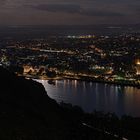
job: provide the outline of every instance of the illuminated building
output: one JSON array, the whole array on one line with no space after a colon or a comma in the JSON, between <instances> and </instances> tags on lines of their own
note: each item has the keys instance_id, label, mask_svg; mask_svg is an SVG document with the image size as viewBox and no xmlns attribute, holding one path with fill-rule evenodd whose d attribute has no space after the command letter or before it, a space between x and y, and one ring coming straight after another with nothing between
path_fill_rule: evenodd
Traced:
<instances>
[{"instance_id":1,"label":"illuminated building","mask_svg":"<svg viewBox=\"0 0 140 140\"><path fill-rule=\"evenodd\" d=\"M136 74L139 75L140 75L140 59L137 59L136 62Z\"/></svg>"},{"instance_id":2,"label":"illuminated building","mask_svg":"<svg viewBox=\"0 0 140 140\"><path fill-rule=\"evenodd\" d=\"M34 69L30 66L23 66L24 70L24 73L34 72Z\"/></svg>"}]
</instances>

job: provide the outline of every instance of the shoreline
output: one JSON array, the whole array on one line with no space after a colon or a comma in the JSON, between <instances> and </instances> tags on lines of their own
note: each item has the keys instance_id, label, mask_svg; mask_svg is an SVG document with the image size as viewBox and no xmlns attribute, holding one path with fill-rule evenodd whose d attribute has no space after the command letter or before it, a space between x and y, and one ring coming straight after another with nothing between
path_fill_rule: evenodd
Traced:
<instances>
[{"instance_id":1,"label":"shoreline","mask_svg":"<svg viewBox=\"0 0 140 140\"><path fill-rule=\"evenodd\" d=\"M124 87L128 86L133 87L140 89L140 84L135 84L127 83L123 83L115 81L114 82L112 81L105 81L97 79L96 80L94 79L95 80L89 79L91 80L87 79L83 79L69 78L64 78L67 79L81 81L91 82L96 83L100 83L112 85L120 86Z\"/></svg>"},{"instance_id":2,"label":"shoreline","mask_svg":"<svg viewBox=\"0 0 140 140\"><path fill-rule=\"evenodd\" d=\"M59 76L51 78L46 76L40 76L26 75L21 75L19 76L23 76L27 79L31 79L46 80L62 80L67 79L72 80L83 81L97 83L101 83L113 85L125 87L128 86L134 87L140 89L140 84L126 83L124 83L125 81L120 82L122 81L107 81L99 79L92 79L92 77L77 77L63 76Z\"/></svg>"}]
</instances>

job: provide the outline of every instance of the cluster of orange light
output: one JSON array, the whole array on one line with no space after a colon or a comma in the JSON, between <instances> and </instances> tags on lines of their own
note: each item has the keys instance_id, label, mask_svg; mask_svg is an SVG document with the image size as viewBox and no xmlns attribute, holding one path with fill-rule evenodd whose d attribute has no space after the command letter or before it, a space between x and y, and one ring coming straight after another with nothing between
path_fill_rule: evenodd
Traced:
<instances>
[{"instance_id":1,"label":"cluster of orange light","mask_svg":"<svg viewBox=\"0 0 140 140\"><path fill-rule=\"evenodd\" d=\"M136 62L137 65L140 65L140 59L137 59Z\"/></svg>"},{"instance_id":2,"label":"cluster of orange light","mask_svg":"<svg viewBox=\"0 0 140 140\"><path fill-rule=\"evenodd\" d=\"M102 53L104 51L98 48L95 48L95 52L96 51L100 53Z\"/></svg>"}]
</instances>

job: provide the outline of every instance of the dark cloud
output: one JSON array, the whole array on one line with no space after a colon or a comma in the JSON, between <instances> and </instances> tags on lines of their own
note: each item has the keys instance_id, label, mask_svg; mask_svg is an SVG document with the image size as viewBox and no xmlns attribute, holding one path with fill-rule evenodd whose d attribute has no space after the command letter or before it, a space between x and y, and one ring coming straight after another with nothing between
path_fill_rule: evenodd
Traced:
<instances>
[{"instance_id":1,"label":"dark cloud","mask_svg":"<svg viewBox=\"0 0 140 140\"><path fill-rule=\"evenodd\" d=\"M114 17L119 16L124 16L124 14L117 12L109 11L95 10L97 9L93 10L94 9L90 10L92 9L88 10L84 10L79 13L85 15L90 16L94 16L98 17L96 16L103 17L111 17L116 16Z\"/></svg>"},{"instance_id":2,"label":"dark cloud","mask_svg":"<svg viewBox=\"0 0 140 140\"><path fill-rule=\"evenodd\" d=\"M132 11L134 12L132 13L139 14L140 14L140 2L139 0L139 4L134 4L128 5L128 6L131 12Z\"/></svg>"},{"instance_id":3,"label":"dark cloud","mask_svg":"<svg viewBox=\"0 0 140 140\"><path fill-rule=\"evenodd\" d=\"M0 0L0 4L1 6L5 4L6 2L6 0Z\"/></svg>"},{"instance_id":4,"label":"dark cloud","mask_svg":"<svg viewBox=\"0 0 140 140\"><path fill-rule=\"evenodd\" d=\"M45 11L50 12L60 12L74 14L72 13L88 16L111 16L109 17L114 16L123 16L123 14L118 12L109 11L105 10L103 11L99 9L97 9L85 8L79 5L69 4L45 4L47 5L43 5L31 6L31 7L36 9L37 10Z\"/></svg>"},{"instance_id":5,"label":"dark cloud","mask_svg":"<svg viewBox=\"0 0 140 140\"><path fill-rule=\"evenodd\" d=\"M89 24L108 23L132 23L136 23L140 22L140 0L0 0L0 24L52 24Z\"/></svg>"},{"instance_id":6,"label":"dark cloud","mask_svg":"<svg viewBox=\"0 0 140 140\"><path fill-rule=\"evenodd\" d=\"M41 5L33 6L30 7L37 9L38 10L40 10L52 12L61 12L72 13L76 13L80 11L81 7L79 5L69 4L45 4L43 5L42 3Z\"/></svg>"}]
</instances>

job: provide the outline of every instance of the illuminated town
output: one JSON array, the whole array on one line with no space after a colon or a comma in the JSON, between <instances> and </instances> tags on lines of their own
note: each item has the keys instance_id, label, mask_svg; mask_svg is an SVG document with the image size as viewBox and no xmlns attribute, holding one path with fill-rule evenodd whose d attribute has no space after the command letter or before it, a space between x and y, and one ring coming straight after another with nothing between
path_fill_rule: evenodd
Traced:
<instances>
[{"instance_id":1,"label":"illuminated town","mask_svg":"<svg viewBox=\"0 0 140 140\"><path fill-rule=\"evenodd\" d=\"M140 0L0 0L0 93L0 140L140 140Z\"/></svg>"},{"instance_id":2,"label":"illuminated town","mask_svg":"<svg viewBox=\"0 0 140 140\"><path fill-rule=\"evenodd\" d=\"M106 82L108 83L125 85L140 86L140 34L123 34L122 35L110 36L82 35L72 36L74 35L62 36L49 36L46 38L29 39L23 40L5 39L1 44L0 61L1 64L13 71L20 76L25 76L26 78L49 79L65 79L63 78L82 80L100 82Z\"/></svg>"}]
</instances>

